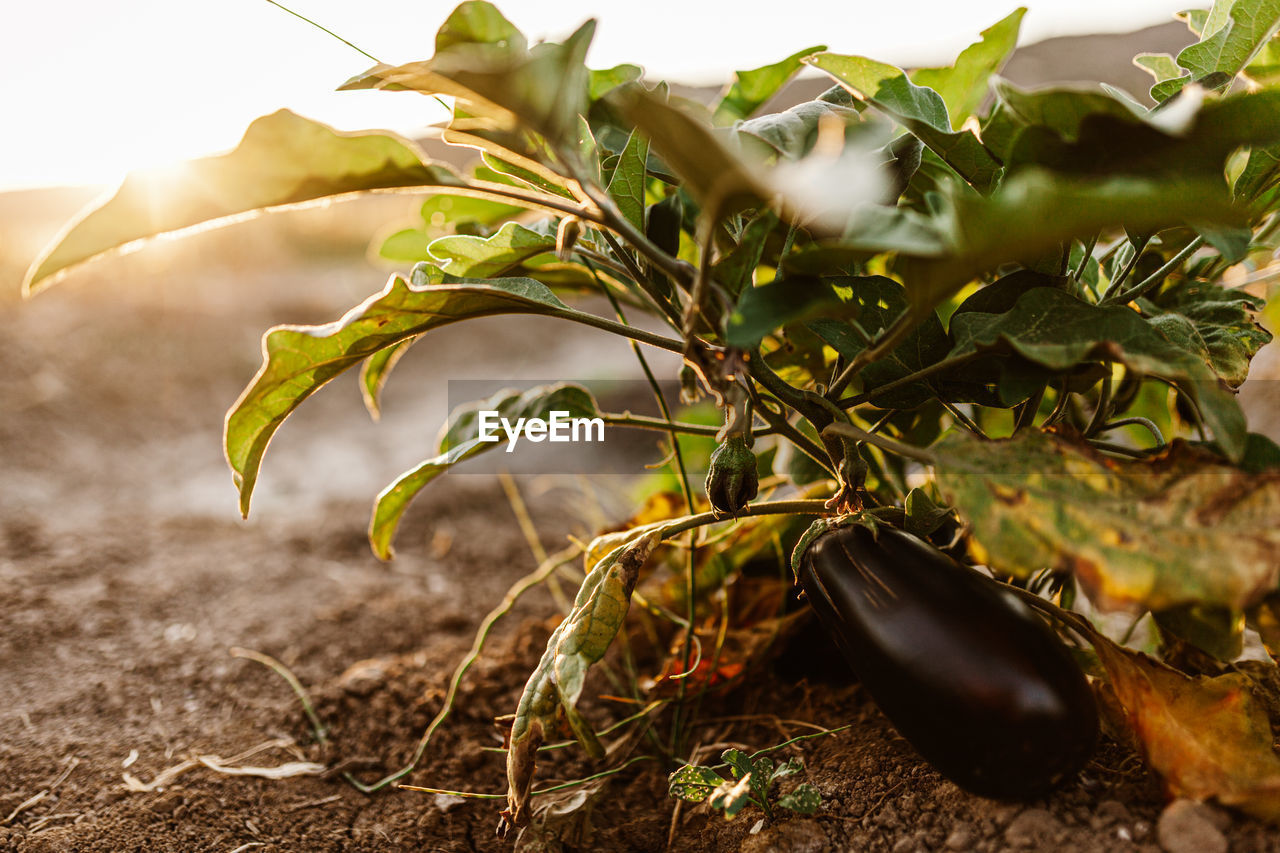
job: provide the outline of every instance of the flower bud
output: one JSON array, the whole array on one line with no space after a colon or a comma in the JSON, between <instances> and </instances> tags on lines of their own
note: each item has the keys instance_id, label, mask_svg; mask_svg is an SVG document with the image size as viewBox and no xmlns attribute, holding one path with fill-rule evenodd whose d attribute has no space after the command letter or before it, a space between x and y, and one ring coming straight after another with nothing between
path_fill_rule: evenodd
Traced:
<instances>
[{"instance_id":1,"label":"flower bud","mask_svg":"<svg viewBox=\"0 0 1280 853\"><path fill-rule=\"evenodd\" d=\"M710 465L705 483L705 491L713 510L718 514L736 515L758 494L758 479L756 457L748 446L744 437L739 434L730 437L713 452L710 458Z\"/></svg>"}]
</instances>

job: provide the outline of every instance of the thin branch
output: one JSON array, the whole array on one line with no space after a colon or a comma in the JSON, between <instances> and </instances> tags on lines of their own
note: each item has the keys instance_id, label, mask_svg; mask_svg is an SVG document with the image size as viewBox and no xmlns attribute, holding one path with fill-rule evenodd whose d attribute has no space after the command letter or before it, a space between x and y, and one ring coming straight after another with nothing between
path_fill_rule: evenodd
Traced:
<instances>
[{"instance_id":1,"label":"thin branch","mask_svg":"<svg viewBox=\"0 0 1280 853\"><path fill-rule=\"evenodd\" d=\"M1197 236L1168 262L1129 290L1112 297L1105 297L1100 304L1126 304L1144 296L1162 282L1164 278L1176 269L1190 257L1204 242L1203 236Z\"/></svg>"}]
</instances>

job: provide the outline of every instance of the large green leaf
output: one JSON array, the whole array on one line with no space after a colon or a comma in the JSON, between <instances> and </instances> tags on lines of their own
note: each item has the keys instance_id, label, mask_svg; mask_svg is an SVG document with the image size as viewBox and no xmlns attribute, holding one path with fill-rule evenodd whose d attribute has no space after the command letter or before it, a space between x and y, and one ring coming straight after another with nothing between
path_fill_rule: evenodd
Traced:
<instances>
[{"instance_id":1,"label":"large green leaf","mask_svg":"<svg viewBox=\"0 0 1280 853\"><path fill-rule=\"evenodd\" d=\"M264 364L226 416L224 449L239 492L241 513L246 515L263 456L276 429L301 402L338 374L381 350L440 326L471 318L509 313L542 314L567 317L575 314L544 285L525 277L489 281L460 280L442 285L440 275L415 269L414 284L394 275L384 290L352 309L340 321L324 326L279 326L268 331L263 339Z\"/></svg>"},{"instance_id":2,"label":"large green leaf","mask_svg":"<svg viewBox=\"0 0 1280 853\"><path fill-rule=\"evenodd\" d=\"M265 208L294 204L371 189L465 185L461 178L448 167L427 162L419 149L406 139L384 132L344 133L284 110L254 120L237 147L229 153L195 160L177 167L131 173L111 197L90 207L47 248L28 271L23 289L28 295L40 291L74 266L93 257L163 233L220 221Z\"/></svg>"},{"instance_id":3,"label":"large green leaf","mask_svg":"<svg viewBox=\"0 0 1280 853\"><path fill-rule=\"evenodd\" d=\"M982 31L980 40L968 46L950 67L916 69L910 76L915 84L932 89L942 98L953 126L957 128L970 116L977 112L988 93L988 79L999 72L1015 48L1022 19L1027 9L1018 8L999 22Z\"/></svg>"},{"instance_id":4,"label":"large green leaf","mask_svg":"<svg viewBox=\"0 0 1280 853\"><path fill-rule=\"evenodd\" d=\"M860 99L868 102L906 127L972 186L980 191L988 191L999 178L1000 165L973 133L967 131L953 132L945 101L936 91L913 84L902 69L862 57L826 53L806 58L805 62L828 73Z\"/></svg>"},{"instance_id":5,"label":"large green leaf","mask_svg":"<svg viewBox=\"0 0 1280 853\"><path fill-rule=\"evenodd\" d=\"M751 70L736 71L734 82L715 107L714 118L717 125L726 125L738 120L747 119L767 101L775 95L800 68L804 57L827 49L825 45L818 45L797 52L778 62Z\"/></svg>"},{"instance_id":6,"label":"large green leaf","mask_svg":"<svg viewBox=\"0 0 1280 853\"><path fill-rule=\"evenodd\" d=\"M1026 169L1005 179L988 199L961 193L951 199L951 208L934 217L933 224L938 234L947 229L948 251L930 257L905 257L902 275L913 304L920 312L930 309L987 270L1006 262L1039 258L1069 239L1088 236L1107 228L1126 227L1133 233L1150 233L1189 221L1239 225L1246 215L1233 207L1222 179L1192 175L1184 180L1175 175L1155 179L1122 177L1097 179L1058 175L1036 169Z\"/></svg>"},{"instance_id":7,"label":"large green leaf","mask_svg":"<svg viewBox=\"0 0 1280 853\"><path fill-rule=\"evenodd\" d=\"M1211 283L1188 280L1166 289L1150 301L1142 300L1147 313L1155 315L1151 322L1173 341L1178 333L1186 336L1184 347L1206 361L1218 376L1233 387L1238 387L1248 377L1250 360L1273 337L1254 319L1262 304L1255 297Z\"/></svg>"},{"instance_id":8,"label":"large green leaf","mask_svg":"<svg viewBox=\"0 0 1280 853\"><path fill-rule=\"evenodd\" d=\"M1158 328L1133 311L1121 306L1101 307L1080 300L1057 288L1035 288L1024 293L1009 311L1003 314L968 312L953 317L951 330L956 342L952 357L1004 347L1031 361L1055 371L1068 370L1083 362L1102 359L1123 363L1135 371L1177 382L1198 402L1206 422L1226 454L1237 461L1243 452L1247 429L1235 397L1221 383L1205 360L1164 336Z\"/></svg>"},{"instance_id":9,"label":"large green leaf","mask_svg":"<svg viewBox=\"0 0 1280 853\"><path fill-rule=\"evenodd\" d=\"M1152 97L1160 103L1179 93L1188 82L1206 80L1213 89L1225 90L1280 28L1280 0L1217 0L1207 20L1199 42L1189 46L1177 55L1177 64L1189 72L1183 76L1157 83L1151 90Z\"/></svg>"},{"instance_id":10,"label":"large green leaf","mask_svg":"<svg viewBox=\"0 0 1280 853\"><path fill-rule=\"evenodd\" d=\"M381 559L390 559L393 555L391 544L396 529L409 504L424 487L455 464L503 445L499 442L483 440L480 436L478 415L480 411L494 411L513 423L522 418L549 418L552 412L566 412L568 417L597 417L598 408L592 395L580 385L562 384L542 386L523 392L508 390L499 391L487 399L460 406L451 413L439 442L439 454L401 475L378 495L370 522L369 539L374 553Z\"/></svg>"},{"instance_id":11,"label":"large green leaf","mask_svg":"<svg viewBox=\"0 0 1280 853\"><path fill-rule=\"evenodd\" d=\"M821 98L799 104L780 113L767 115L741 122L736 127L740 141L764 143L763 154L774 154L787 159L798 159L809 153L814 146L820 125L824 122L835 121L848 125L858 121L859 113L852 107Z\"/></svg>"},{"instance_id":12,"label":"large green leaf","mask_svg":"<svg viewBox=\"0 0 1280 853\"><path fill-rule=\"evenodd\" d=\"M1045 567L1072 571L1091 598L1100 606L1163 609L1189 603L1241 609L1275 587L1280 566L1275 559L1280 539L1280 472L1252 475L1224 463L1215 455L1178 442L1162 456L1148 461L1106 459L1088 447L1054 435L1028 431L1005 441L984 441L962 433L953 433L935 447L937 482L945 499L957 508L970 526L982 560L995 569L1024 577Z\"/></svg>"},{"instance_id":13,"label":"large green leaf","mask_svg":"<svg viewBox=\"0 0 1280 853\"><path fill-rule=\"evenodd\" d=\"M1147 114L1135 114L1128 103L1103 93L1070 89L1053 89L1024 92L1004 83L997 84L1004 124L984 137L1011 170L1033 163L1060 171L1089 175L1187 175L1193 172L1215 177L1222 174L1228 157L1241 146L1270 145L1280 141L1280 123L1274 119L1280 110L1280 92L1244 93L1201 103L1189 97L1185 106Z\"/></svg>"}]
</instances>

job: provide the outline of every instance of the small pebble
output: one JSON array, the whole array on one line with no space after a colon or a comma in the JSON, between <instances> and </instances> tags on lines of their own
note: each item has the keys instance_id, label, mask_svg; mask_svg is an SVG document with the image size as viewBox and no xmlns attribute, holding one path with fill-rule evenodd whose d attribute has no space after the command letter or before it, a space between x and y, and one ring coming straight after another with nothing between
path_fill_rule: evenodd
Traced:
<instances>
[{"instance_id":1,"label":"small pebble","mask_svg":"<svg viewBox=\"0 0 1280 853\"><path fill-rule=\"evenodd\" d=\"M1054 816L1045 810L1037 808L1029 808L1017 815L1009 825L1004 834L1006 842L1016 847L1046 849L1063 828Z\"/></svg>"},{"instance_id":2,"label":"small pebble","mask_svg":"<svg viewBox=\"0 0 1280 853\"><path fill-rule=\"evenodd\" d=\"M1168 805L1160 816L1156 830L1157 839L1162 849L1169 853L1226 853L1228 846L1227 840L1215 823L1215 816L1208 808L1191 800L1179 799Z\"/></svg>"},{"instance_id":3,"label":"small pebble","mask_svg":"<svg viewBox=\"0 0 1280 853\"><path fill-rule=\"evenodd\" d=\"M948 836L945 842L946 849L953 851L965 851L970 849L973 844L973 832L967 827L959 827L951 832Z\"/></svg>"}]
</instances>

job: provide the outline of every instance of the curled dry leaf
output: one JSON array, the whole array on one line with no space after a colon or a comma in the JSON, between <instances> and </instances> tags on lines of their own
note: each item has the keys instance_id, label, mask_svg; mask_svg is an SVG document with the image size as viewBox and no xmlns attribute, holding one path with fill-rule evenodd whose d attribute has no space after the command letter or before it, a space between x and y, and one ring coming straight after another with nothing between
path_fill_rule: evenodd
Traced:
<instances>
[{"instance_id":1,"label":"curled dry leaf","mask_svg":"<svg viewBox=\"0 0 1280 853\"><path fill-rule=\"evenodd\" d=\"M1094 643L1128 723L1139 742L1151 768L1162 777L1168 796L1203 800L1209 797L1263 819L1280 820L1280 758L1273 749L1272 732L1264 706L1253 693L1252 682L1246 675L1234 672L1214 677L1189 677L1147 656L1095 636Z\"/></svg>"},{"instance_id":2,"label":"curled dry leaf","mask_svg":"<svg viewBox=\"0 0 1280 853\"><path fill-rule=\"evenodd\" d=\"M508 789L506 810L502 812L497 833L504 837L513 826L522 826L528 821L528 804L535 770L537 751L557 722L557 711L561 709L579 741L592 757L603 757L603 749L589 725L575 710L589 667L601 659L622 626L639 573L662 534L656 529L614 549L590 569L579 590L571 612L550 637L544 655L527 682L517 708L510 735L507 762Z\"/></svg>"}]
</instances>

